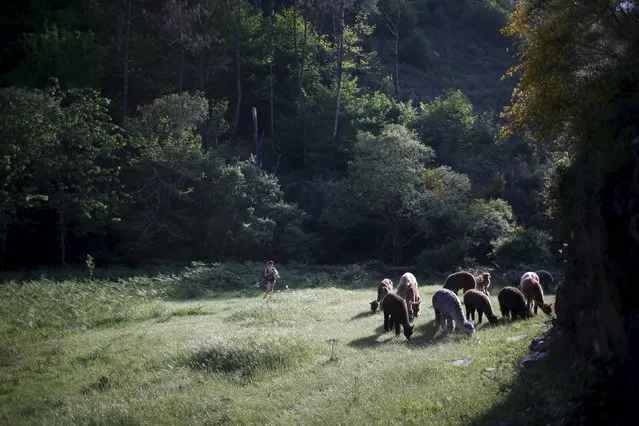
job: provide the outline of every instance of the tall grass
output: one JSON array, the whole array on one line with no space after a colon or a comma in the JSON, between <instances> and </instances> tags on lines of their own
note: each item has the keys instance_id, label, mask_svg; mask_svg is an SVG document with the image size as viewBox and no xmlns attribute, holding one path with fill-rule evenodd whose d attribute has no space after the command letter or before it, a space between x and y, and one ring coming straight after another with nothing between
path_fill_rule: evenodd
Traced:
<instances>
[{"instance_id":1,"label":"tall grass","mask_svg":"<svg viewBox=\"0 0 639 426\"><path fill-rule=\"evenodd\" d=\"M445 335L434 328L430 297L438 286L420 285L424 301L411 340L383 331L381 314L371 315L368 302L374 297L377 282L383 277L356 267L338 269L317 268L318 276L300 269L287 277L288 290L280 282L273 297L262 299L262 289L249 286L229 291L211 281L216 267L193 265L179 272L146 276L138 274L116 280L88 279L13 281L0 286L0 339L0 424L167 424L486 424L498 422L522 424L555 424L562 415L569 390L560 378L566 370L552 360L542 360L527 368L517 366L517 362L528 354L528 342L547 325L544 316L497 327L481 324L474 336ZM206 290L197 298L177 298L186 280ZM223 273L248 278L262 265L255 264L243 269L236 265ZM533 398L534 410L522 414ZM338 282L340 274L351 281Z\"/></svg>"},{"instance_id":2,"label":"tall grass","mask_svg":"<svg viewBox=\"0 0 639 426\"><path fill-rule=\"evenodd\" d=\"M264 333L240 337L233 337L228 339L214 338L202 343L198 347L187 352L185 363L190 368L218 375L239 377L244 381L252 380L262 373L295 367L314 358L323 352L324 348L316 342L294 335L273 336Z\"/></svg>"}]
</instances>

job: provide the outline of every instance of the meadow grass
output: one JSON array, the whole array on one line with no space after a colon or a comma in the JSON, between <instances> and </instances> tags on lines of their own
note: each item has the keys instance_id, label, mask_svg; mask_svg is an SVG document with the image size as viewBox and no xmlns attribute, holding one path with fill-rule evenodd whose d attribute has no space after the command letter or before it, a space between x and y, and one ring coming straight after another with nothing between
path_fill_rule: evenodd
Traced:
<instances>
[{"instance_id":1,"label":"meadow grass","mask_svg":"<svg viewBox=\"0 0 639 426\"><path fill-rule=\"evenodd\" d=\"M516 363L528 355L528 343L546 327L547 318L541 314L535 318L494 327L482 323L473 336L436 331L430 298L439 285L420 284L423 302L411 341L383 330L383 314L371 314L368 302L375 297L376 281L354 288L344 285L309 286L289 280L289 290L282 285L271 298L262 299L262 290L251 286L235 291L211 290L198 299L178 300L174 296L184 281L174 276L145 278L118 281L86 280L10 282L0 286L0 339L0 424L120 424L161 425L190 424L271 424L276 425L325 424L435 425L508 423L513 424L552 424L558 422L569 385L556 380L565 372L550 358L522 368Z\"/></svg>"}]
</instances>

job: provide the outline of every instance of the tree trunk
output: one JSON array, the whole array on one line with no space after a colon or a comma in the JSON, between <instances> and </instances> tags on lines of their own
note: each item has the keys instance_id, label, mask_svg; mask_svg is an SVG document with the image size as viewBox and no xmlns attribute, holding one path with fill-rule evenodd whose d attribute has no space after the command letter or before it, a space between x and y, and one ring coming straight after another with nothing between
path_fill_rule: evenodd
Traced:
<instances>
[{"instance_id":1,"label":"tree trunk","mask_svg":"<svg viewBox=\"0 0 639 426\"><path fill-rule=\"evenodd\" d=\"M125 21L125 31L123 43L123 81L122 104L123 123L128 117L128 101L129 83L128 79L129 73L129 49L131 25L131 16L132 0L126 0Z\"/></svg>"},{"instance_id":2,"label":"tree trunk","mask_svg":"<svg viewBox=\"0 0 639 426\"><path fill-rule=\"evenodd\" d=\"M66 235L67 231L66 226L66 220L64 212L62 209L58 209L58 226L59 248L59 252L61 265L64 266L66 265Z\"/></svg>"},{"instance_id":3,"label":"tree trunk","mask_svg":"<svg viewBox=\"0 0 639 426\"><path fill-rule=\"evenodd\" d=\"M305 104L304 85L304 75L305 59L307 50L308 30L307 22L303 14L301 14L303 22L303 33L301 55L298 49L297 34L297 7L293 6L294 37L293 41L296 66L298 97L298 104L299 112L302 118L302 124L303 128L302 135L303 167L306 171L308 167L308 123ZM304 11L307 11L308 0L305 0L303 4Z\"/></svg>"},{"instance_id":4,"label":"tree trunk","mask_svg":"<svg viewBox=\"0 0 639 426\"><path fill-rule=\"evenodd\" d=\"M275 12L272 8L271 13L270 26L271 24L270 33L270 50L269 73L269 100L270 122L270 135L274 140L274 76L273 72L274 60L274 34Z\"/></svg>"},{"instance_id":5,"label":"tree trunk","mask_svg":"<svg viewBox=\"0 0 639 426\"><path fill-rule=\"evenodd\" d=\"M2 224L0 231L0 272L4 272L4 264L6 249L6 244L8 232L8 226L6 221L3 221Z\"/></svg>"},{"instance_id":6,"label":"tree trunk","mask_svg":"<svg viewBox=\"0 0 639 426\"><path fill-rule=\"evenodd\" d=\"M253 130L253 136L255 148L256 162L257 168L261 167L262 161L261 145L259 139L258 128L258 124L257 109L254 105L251 109L252 116Z\"/></svg>"},{"instance_id":7,"label":"tree trunk","mask_svg":"<svg viewBox=\"0 0 639 426\"><path fill-rule=\"evenodd\" d=\"M575 355L591 360L595 366L605 366L598 370L596 389L598 397L581 405L588 415L597 418L605 410L623 418L639 399L639 392L635 379L639 373L637 366L639 361L639 289L637 282L639 273L639 186L635 174L639 165L630 153L600 153L593 150L577 159L571 169L570 180L575 187L569 188L572 202L566 222L569 237L565 281L558 289L556 300L557 321L560 328L566 331L574 344Z\"/></svg>"},{"instance_id":8,"label":"tree trunk","mask_svg":"<svg viewBox=\"0 0 639 426\"><path fill-rule=\"evenodd\" d=\"M184 71L185 65L185 51L184 47L183 32L180 28L180 35L179 52L180 58L179 62L178 79L178 93L182 94L183 92Z\"/></svg>"},{"instance_id":9,"label":"tree trunk","mask_svg":"<svg viewBox=\"0 0 639 426\"><path fill-rule=\"evenodd\" d=\"M345 8L342 6L340 10L338 34L337 53L336 87L335 115L334 119L332 137L333 143L337 142L339 126L339 120L341 105L341 92L343 68L343 48L344 40L345 18Z\"/></svg>"},{"instance_id":10,"label":"tree trunk","mask_svg":"<svg viewBox=\"0 0 639 426\"><path fill-rule=\"evenodd\" d=\"M399 58L398 60L399 52L399 29L401 8L397 5L396 17L395 26L394 36L395 40L394 50L395 62L395 72L394 85L395 97L396 101L399 101Z\"/></svg>"},{"instance_id":11,"label":"tree trunk","mask_svg":"<svg viewBox=\"0 0 639 426\"><path fill-rule=\"evenodd\" d=\"M231 131L232 139L237 142L237 136L240 117L242 96L241 73L241 67L240 42L241 20L241 10L240 8L241 0L236 0L236 23L235 46L236 77L236 105L234 118Z\"/></svg>"}]
</instances>

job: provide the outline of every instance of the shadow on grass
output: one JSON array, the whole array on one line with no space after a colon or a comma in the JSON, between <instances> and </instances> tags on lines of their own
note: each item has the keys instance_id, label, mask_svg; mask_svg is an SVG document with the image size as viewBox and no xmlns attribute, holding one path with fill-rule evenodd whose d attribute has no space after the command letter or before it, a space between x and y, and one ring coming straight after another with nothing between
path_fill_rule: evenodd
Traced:
<instances>
[{"instance_id":1,"label":"shadow on grass","mask_svg":"<svg viewBox=\"0 0 639 426\"><path fill-rule=\"evenodd\" d=\"M350 341L347 345L357 348L364 348L376 346L383 342L377 340L383 336L387 336L389 340L393 338L403 339L408 343L412 345L417 345L424 346L437 343L446 337L446 333L438 333L433 321L423 324L414 324L413 334L408 341L403 334L403 328L400 328L400 334L396 337L394 328L388 331L384 331L383 320L381 316L381 322L375 329L375 334Z\"/></svg>"},{"instance_id":2,"label":"shadow on grass","mask_svg":"<svg viewBox=\"0 0 639 426\"><path fill-rule=\"evenodd\" d=\"M492 406L480 416L469 420L468 424L473 425L531 425L568 424L563 421L569 407L571 392L574 388L575 379L574 374L566 360L565 355L555 356L551 354L548 358L526 364L522 366L512 365L499 367L493 372L488 374L482 373L485 384L484 391L497 393L500 397L500 402ZM502 368L516 368L515 379L507 383L501 379Z\"/></svg>"},{"instance_id":3,"label":"shadow on grass","mask_svg":"<svg viewBox=\"0 0 639 426\"><path fill-rule=\"evenodd\" d=\"M377 346L381 343L377 340L380 336L381 332L380 334L376 334L368 336L353 340L347 343L348 346L356 348L367 348ZM383 332L383 326L382 329Z\"/></svg>"},{"instance_id":4,"label":"shadow on grass","mask_svg":"<svg viewBox=\"0 0 639 426\"><path fill-rule=\"evenodd\" d=\"M444 333L439 333L434 320L432 320L427 322L419 324L415 324L414 333L410 341L420 345L428 345L436 343L443 339L445 335Z\"/></svg>"},{"instance_id":5,"label":"shadow on grass","mask_svg":"<svg viewBox=\"0 0 639 426\"><path fill-rule=\"evenodd\" d=\"M386 336L389 340L395 337L395 330L394 328L388 331L384 330L383 320L383 316L380 316L380 321L379 325L375 329L375 334L357 339L351 341L347 343L347 345L356 348L364 348L376 346L384 342L377 340L381 337ZM400 328L400 334L396 337L406 340L403 333L403 328Z\"/></svg>"},{"instance_id":6,"label":"shadow on grass","mask_svg":"<svg viewBox=\"0 0 639 426\"><path fill-rule=\"evenodd\" d=\"M373 314L369 309L368 311L364 311L357 314L350 318L352 319L349 320L357 320L363 318L372 316L377 314Z\"/></svg>"}]
</instances>

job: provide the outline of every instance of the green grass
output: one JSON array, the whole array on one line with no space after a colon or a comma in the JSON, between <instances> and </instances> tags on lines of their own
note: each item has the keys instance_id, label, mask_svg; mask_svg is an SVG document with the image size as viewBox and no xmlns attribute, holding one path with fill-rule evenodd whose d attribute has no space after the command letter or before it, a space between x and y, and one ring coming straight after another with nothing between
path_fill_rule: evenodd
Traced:
<instances>
[{"instance_id":1,"label":"green grass","mask_svg":"<svg viewBox=\"0 0 639 426\"><path fill-rule=\"evenodd\" d=\"M151 278L137 277L117 283L87 280L12 282L0 286L0 316L0 424L102 424L148 424L159 425L192 424L372 424L389 425L489 424L494 421L521 424L557 424L566 390L555 382L563 370L552 358L522 369L515 363L528 355L529 341L543 330L547 318L541 314L533 319L495 327L482 323L473 337L435 333L430 297L439 285L420 285L424 300L411 341L383 332L383 316L369 312L369 301L375 297L376 280L356 288L345 285L311 286L291 280L267 301L258 288L230 292L216 291L196 300L175 300L173 290L181 285L180 277L167 276ZM470 365L454 365L456 360L470 360Z\"/></svg>"}]
</instances>

